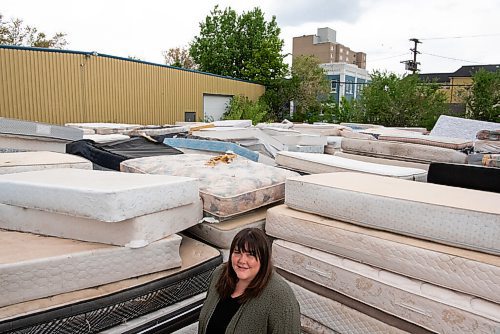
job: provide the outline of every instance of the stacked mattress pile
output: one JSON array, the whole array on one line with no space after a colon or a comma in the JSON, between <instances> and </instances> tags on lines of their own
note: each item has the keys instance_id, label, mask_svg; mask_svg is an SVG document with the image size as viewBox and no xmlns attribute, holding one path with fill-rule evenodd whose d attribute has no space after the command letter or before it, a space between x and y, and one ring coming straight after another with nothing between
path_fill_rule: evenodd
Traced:
<instances>
[{"instance_id":1,"label":"stacked mattress pile","mask_svg":"<svg viewBox=\"0 0 500 334\"><path fill-rule=\"evenodd\" d=\"M15 151L49 151L65 153L65 147L67 143L75 140L79 140L83 138L83 130L69 127L60 126L37 122L33 122L0 117L0 152Z\"/></svg>"},{"instance_id":2,"label":"stacked mattress pile","mask_svg":"<svg viewBox=\"0 0 500 334\"><path fill-rule=\"evenodd\" d=\"M15 173L0 176L0 278L2 285L2 297L0 301L0 332L50 332L95 333L168 306L177 310L171 313L169 319L178 313L176 303L198 296L191 304L181 306L188 311L200 305L211 273L220 262L219 251L176 234L194 225L202 218L202 207L197 180L191 178L154 175L141 175L68 168Z\"/></svg>"},{"instance_id":3,"label":"stacked mattress pile","mask_svg":"<svg viewBox=\"0 0 500 334\"><path fill-rule=\"evenodd\" d=\"M500 235L500 194L402 180L380 176L348 173L320 174L289 178L286 184L285 204L268 210L265 232L276 238L273 244L273 261L278 270L290 283L300 303L305 332L368 333L496 333L500 330L500 248L498 242Z\"/></svg>"},{"instance_id":4,"label":"stacked mattress pile","mask_svg":"<svg viewBox=\"0 0 500 334\"><path fill-rule=\"evenodd\" d=\"M465 163L467 158L467 154L463 152L472 149L472 141L464 139L425 135L415 132L400 130L380 128L364 130L365 134L373 134L379 139L371 138L373 139L345 138L342 140L341 147L342 151L346 153L370 156L374 157L407 161L428 164L432 162L459 163Z\"/></svg>"},{"instance_id":5,"label":"stacked mattress pile","mask_svg":"<svg viewBox=\"0 0 500 334\"><path fill-rule=\"evenodd\" d=\"M297 152L290 152L282 151L277 153L276 159L276 164L285 168L297 171L303 173L311 174L352 171L380 175L426 182L427 172L422 169L384 165L375 163L367 162L336 156L321 154L316 154Z\"/></svg>"},{"instance_id":6,"label":"stacked mattress pile","mask_svg":"<svg viewBox=\"0 0 500 334\"><path fill-rule=\"evenodd\" d=\"M22 152L0 153L0 174L18 173L19 172L39 170L58 168L67 168L92 169L92 163L86 159L69 154L46 151L39 151L35 152Z\"/></svg>"},{"instance_id":7,"label":"stacked mattress pile","mask_svg":"<svg viewBox=\"0 0 500 334\"><path fill-rule=\"evenodd\" d=\"M187 230L197 237L220 249L227 259L230 244L235 234L245 227L264 227L266 208L283 200L285 192L285 181L287 177L299 175L294 172L258 163L233 154L227 154L214 157L209 155L195 154L184 154L180 155L133 159L122 162L121 170L125 172L183 176L197 178L200 183L200 195L203 201L204 222Z\"/></svg>"}]
</instances>

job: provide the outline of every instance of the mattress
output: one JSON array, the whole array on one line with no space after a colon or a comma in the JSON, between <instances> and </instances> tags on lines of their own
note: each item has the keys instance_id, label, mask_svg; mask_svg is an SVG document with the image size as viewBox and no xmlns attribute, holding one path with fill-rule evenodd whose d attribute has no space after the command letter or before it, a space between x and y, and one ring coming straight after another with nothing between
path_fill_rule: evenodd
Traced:
<instances>
[{"instance_id":1,"label":"mattress","mask_svg":"<svg viewBox=\"0 0 500 334\"><path fill-rule=\"evenodd\" d=\"M385 312L420 326L439 333L493 333L500 328L500 305L467 295L410 278L311 248L281 240L275 240L273 244L273 261L276 267L328 288Z\"/></svg>"},{"instance_id":2,"label":"mattress","mask_svg":"<svg viewBox=\"0 0 500 334\"><path fill-rule=\"evenodd\" d=\"M267 208L262 208L257 210L229 220L217 223L204 222L200 224L195 225L186 231L209 243L217 247L229 249L233 239L240 230L249 227L254 227L263 229L265 223Z\"/></svg>"},{"instance_id":3,"label":"mattress","mask_svg":"<svg viewBox=\"0 0 500 334\"><path fill-rule=\"evenodd\" d=\"M479 139L474 141L474 152L483 153L489 153L496 154L500 153L500 140L479 140Z\"/></svg>"},{"instance_id":4,"label":"mattress","mask_svg":"<svg viewBox=\"0 0 500 334\"><path fill-rule=\"evenodd\" d=\"M172 234L185 230L197 224L203 217L201 198L194 203L116 222L105 222L93 219L77 217L51 212L0 204L0 228L11 230L85 241L102 243L121 246L132 245L143 246Z\"/></svg>"},{"instance_id":5,"label":"mattress","mask_svg":"<svg viewBox=\"0 0 500 334\"><path fill-rule=\"evenodd\" d=\"M177 268L131 278L117 282L77 291L17 304L0 308L0 332L11 331L15 333L96 333L103 330L151 313L202 293L207 290L213 270L221 263L220 255L217 250L207 245L184 236L180 248L180 255L182 259L182 266Z\"/></svg>"},{"instance_id":6,"label":"mattress","mask_svg":"<svg viewBox=\"0 0 500 334\"><path fill-rule=\"evenodd\" d=\"M194 323L179 329L172 333L175 334L197 334L198 332L198 322L197 322L195 323Z\"/></svg>"},{"instance_id":7,"label":"mattress","mask_svg":"<svg viewBox=\"0 0 500 334\"><path fill-rule=\"evenodd\" d=\"M110 222L115 222L196 202L199 198L198 191L198 182L192 178L167 176L163 175L143 175L120 173L112 171L105 171L74 169L51 169L47 170L0 175L0 186L4 191L0 192L0 203L87 218Z\"/></svg>"},{"instance_id":8,"label":"mattress","mask_svg":"<svg viewBox=\"0 0 500 334\"><path fill-rule=\"evenodd\" d=\"M481 160L482 165L489 167L500 167L500 154L485 154L482 159L482 162Z\"/></svg>"},{"instance_id":9,"label":"mattress","mask_svg":"<svg viewBox=\"0 0 500 334\"><path fill-rule=\"evenodd\" d=\"M438 162L461 163L465 163L467 154L451 149L424 145L409 143L394 142L377 140L367 140L351 138L344 138L341 144L342 151L348 153L390 158L423 163Z\"/></svg>"},{"instance_id":10,"label":"mattress","mask_svg":"<svg viewBox=\"0 0 500 334\"><path fill-rule=\"evenodd\" d=\"M457 150L468 149L472 148L473 144L471 140L449 137L430 135L422 135L424 134L408 131L395 129L381 128L362 130L362 132L372 134L377 136L378 140L402 142L419 144L447 148Z\"/></svg>"},{"instance_id":11,"label":"mattress","mask_svg":"<svg viewBox=\"0 0 500 334\"><path fill-rule=\"evenodd\" d=\"M69 127L50 124L16 119L12 119L0 117L0 134L21 136L24 137L41 137L52 140L72 141L82 139L83 134L83 130Z\"/></svg>"},{"instance_id":12,"label":"mattress","mask_svg":"<svg viewBox=\"0 0 500 334\"><path fill-rule=\"evenodd\" d=\"M358 226L290 209L284 205L268 209L266 220L266 233L271 236L307 246L400 274L495 302L500 304L500 257L483 253L443 245L436 243Z\"/></svg>"},{"instance_id":13,"label":"mattress","mask_svg":"<svg viewBox=\"0 0 500 334\"><path fill-rule=\"evenodd\" d=\"M277 164L293 170L312 174L336 172L343 172L350 171L387 176L410 180L425 181L428 173L424 170L394 166L383 165L349 159L345 158L321 154L315 154L296 152L286 152L282 151L277 153L276 160Z\"/></svg>"},{"instance_id":14,"label":"mattress","mask_svg":"<svg viewBox=\"0 0 500 334\"><path fill-rule=\"evenodd\" d=\"M95 134L100 134L104 135L111 134L119 134L127 130L131 130L142 127L142 125L136 124L131 124L109 123L67 123L66 126L68 127L80 129L89 129L93 130Z\"/></svg>"},{"instance_id":15,"label":"mattress","mask_svg":"<svg viewBox=\"0 0 500 334\"><path fill-rule=\"evenodd\" d=\"M340 334L340 333L331 329L312 319L308 317L301 314L300 320L301 322L301 334Z\"/></svg>"},{"instance_id":16,"label":"mattress","mask_svg":"<svg viewBox=\"0 0 500 334\"><path fill-rule=\"evenodd\" d=\"M293 125L292 129L304 134L312 134L324 136L340 136L340 130L346 127L336 124L313 124L301 123L297 123Z\"/></svg>"},{"instance_id":17,"label":"mattress","mask_svg":"<svg viewBox=\"0 0 500 334\"><path fill-rule=\"evenodd\" d=\"M126 140L130 139L130 136L121 134L104 134L106 135L100 134L88 134L83 136L83 139L87 140L91 140L96 143L108 143L118 141Z\"/></svg>"},{"instance_id":18,"label":"mattress","mask_svg":"<svg viewBox=\"0 0 500 334\"><path fill-rule=\"evenodd\" d=\"M431 163L429 169L428 182L431 183L457 187L500 193L500 169L466 164Z\"/></svg>"},{"instance_id":19,"label":"mattress","mask_svg":"<svg viewBox=\"0 0 500 334\"><path fill-rule=\"evenodd\" d=\"M190 332L185 329L185 324L189 324L198 320L201 308L206 297L206 293L204 292L163 308L140 317L120 324L116 326L100 332L100 334L145 333L171 333L179 329L184 329L181 333L197 333L197 327L195 322L194 327L196 331L194 331L192 325Z\"/></svg>"},{"instance_id":20,"label":"mattress","mask_svg":"<svg viewBox=\"0 0 500 334\"><path fill-rule=\"evenodd\" d=\"M123 172L184 176L198 178L200 183L200 194L203 200L204 210L207 214L217 217L221 220L282 200L284 196L284 182L287 177L299 175L293 172L251 161L235 155L225 155L217 157L198 154L184 154L182 155L135 159L125 161L120 164Z\"/></svg>"},{"instance_id":21,"label":"mattress","mask_svg":"<svg viewBox=\"0 0 500 334\"><path fill-rule=\"evenodd\" d=\"M339 333L352 334L365 334L367 333L374 334L378 333L383 334L396 333L401 334L407 332L394 327L351 308L348 307L336 301L322 296L304 288L294 283L288 281L299 303L301 314L302 314Z\"/></svg>"},{"instance_id":22,"label":"mattress","mask_svg":"<svg viewBox=\"0 0 500 334\"><path fill-rule=\"evenodd\" d=\"M475 138L477 132L481 130L498 130L500 127L499 123L488 122L479 120L467 119L456 117L444 115L440 115L436 123L430 133L431 135L452 137L457 138L462 138L472 140Z\"/></svg>"},{"instance_id":23,"label":"mattress","mask_svg":"<svg viewBox=\"0 0 500 334\"><path fill-rule=\"evenodd\" d=\"M49 151L62 153L66 153L66 146L68 142L64 140L41 137L34 137L17 135L3 134L0 133L0 150L3 151L7 150L18 151Z\"/></svg>"},{"instance_id":24,"label":"mattress","mask_svg":"<svg viewBox=\"0 0 500 334\"><path fill-rule=\"evenodd\" d=\"M500 205L500 194L475 190L403 180L375 175L345 172L341 173L318 174L288 178L286 182L285 204L294 209L309 212L359 225L385 230L459 247L500 255Z\"/></svg>"},{"instance_id":25,"label":"mattress","mask_svg":"<svg viewBox=\"0 0 500 334\"><path fill-rule=\"evenodd\" d=\"M0 301L0 307L13 304L100 285L154 272L170 269L181 265L181 259L179 255L179 248L181 241L181 237L177 235L170 236L144 247L135 249L52 237L46 237L33 234L2 230L0 234L0 280L2 284L2 297Z\"/></svg>"},{"instance_id":26,"label":"mattress","mask_svg":"<svg viewBox=\"0 0 500 334\"><path fill-rule=\"evenodd\" d=\"M371 157L369 156L355 154L351 154L343 152L338 151L333 155L340 157L355 160L373 163L385 165L389 165L403 167L421 169L427 171L429 168L429 164L412 162L400 160L396 160L384 158Z\"/></svg>"},{"instance_id":27,"label":"mattress","mask_svg":"<svg viewBox=\"0 0 500 334\"><path fill-rule=\"evenodd\" d=\"M301 133L293 135L276 135L273 137L286 145L292 145L315 146L323 146L327 145L327 136L323 136L306 134L299 134Z\"/></svg>"},{"instance_id":28,"label":"mattress","mask_svg":"<svg viewBox=\"0 0 500 334\"><path fill-rule=\"evenodd\" d=\"M3 153L0 154L0 174L14 173L55 168L69 168L92 169L92 163L85 159L74 155L52 152L25 152Z\"/></svg>"}]
</instances>

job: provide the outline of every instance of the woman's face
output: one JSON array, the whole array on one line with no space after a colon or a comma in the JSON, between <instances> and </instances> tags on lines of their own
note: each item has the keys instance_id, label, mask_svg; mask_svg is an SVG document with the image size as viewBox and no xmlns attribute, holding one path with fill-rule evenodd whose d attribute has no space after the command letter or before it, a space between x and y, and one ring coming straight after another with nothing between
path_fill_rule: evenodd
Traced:
<instances>
[{"instance_id":1,"label":"woman's face","mask_svg":"<svg viewBox=\"0 0 500 334\"><path fill-rule=\"evenodd\" d=\"M255 278L259 271L261 266L259 259L253 254L246 252L241 251L237 248L235 248L232 253L231 260L232 267L240 281L248 283L248 284Z\"/></svg>"}]
</instances>

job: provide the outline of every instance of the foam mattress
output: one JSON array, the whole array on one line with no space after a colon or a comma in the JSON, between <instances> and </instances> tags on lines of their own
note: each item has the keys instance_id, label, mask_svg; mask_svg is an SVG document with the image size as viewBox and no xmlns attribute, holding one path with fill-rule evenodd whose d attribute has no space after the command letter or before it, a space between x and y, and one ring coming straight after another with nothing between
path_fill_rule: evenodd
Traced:
<instances>
[{"instance_id":1,"label":"foam mattress","mask_svg":"<svg viewBox=\"0 0 500 334\"><path fill-rule=\"evenodd\" d=\"M92 163L84 158L68 154L45 151L40 152L25 152L3 153L0 154L0 174L14 173L21 172L47 169L54 168L69 168L92 169Z\"/></svg>"},{"instance_id":2,"label":"foam mattress","mask_svg":"<svg viewBox=\"0 0 500 334\"><path fill-rule=\"evenodd\" d=\"M286 182L285 203L292 208L360 225L389 231L455 246L500 255L500 194L468 189L396 179L374 175L347 172L343 173L319 174L288 178Z\"/></svg>"},{"instance_id":3,"label":"foam mattress","mask_svg":"<svg viewBox=\"0 0 500 334\"><path fill-rule=\"evenodd\" d=\"M320 154L281 151L276 154L276 163L287 168L307 173L313 174L335 172L342 172L351 171L372 174L387 176L410 180L425 181L428 173L425 170L410 168L377 164L328 155Z\"/></svg>"},{"instance_id":4,"label":"foam mattress","mask_svg":"<svg viewBox=\"0 0 500 334\"><path fill-rule=\"evenodd\" d=\"M287 177L299 175L297 173L251 161L237 155L213 157L209 155L193 154L185 154L181 155L134 159L121 162L121 170L125 172L183 176L199 179L200 185L200 194L203 200L204 210L207 214L224 219L282 200L284 196L284 183Z\"/></svg>"},{"instance_id":5,"label":"foam mattress","mask_svg":"<svg viewBox=\"0 0 500 334\"><path fill-rule=\"evenodd\" d=\"M299 303L302 314L339 333L364 334L369 333L374 334L378 333L382 334L395 333L401 334L406 332L385 323L335 301L317 294L294 283L288 282L292 289Z\"/></svg>"},{"instance_id":6,"label":"foam mattress","mask_svg":"<svg viewBox=\"0 0 500 334\"><path fill-rule=\"evenodd\" d=\"M181 236L173 235L141 248L135 249L79 241L3 230L0 234L0 280L2 284L2 297L0 301L0 306L4 306L35 299L86 288L117 281L136 276L173 268L181 265L179 250Z\"/></svg>"},{"instance_id":7,"label":"foam mattress","mask_svg":"<svg viewBox=\"0 0 500 334\"><path fill-rule=\"evenodd\" d=\"M374 163L379 164L397 166L411 168L421 169L427 171L429 168L429 164L424 163L420 163L398 160L383 158L372 157L364 155L352 154L347 153L339 151L333 155L340 157L361 161Z\"/></svg>"},{"instance_id":8,"label":"foam mattress","mask_svg":"<svg viewBox=\"0 0 500 334\"><path fill-rule=\"evenodd\" d=\"M0 204L0 228L11 230L72 239L93 242L124 246L128 245L137 246L143 246L160 239L187 229L197 224L203 218L202 203L200 198L194 203L116 222L105 222L93 219L77 217L34 209L29 209L10 205Z\"/></svg>"},{"instance_id":9,"label":"foam mattress","mask_svg":"<svg viewBox=\"0 0 500 334\"><path fill-rule=\"evenodd\" d=\"M418 144L375 140L367 140L351 138L344 138L341 144L342 151L349 153L404 160L422 163L438 162L461 163L466 163L466 154L452 149Z\"/></svg>"},{"instance_id":10,"label":"foam mattress","mask_svg":"<svg viewBox=\"0 0 500 334\"><path fill-rule=\"evenodd\" d=\"M338 292L344 295L430 330L440 333L493 333L500 328L500 305L467 295L393 273L307 247L281 240L276 240L273 244L273 262L279 268Z\"/></svg>"},{"instance_id":11,"label":"foam mattress","mask_svg":"<svg viewBox=\"0 0 500 334\"><path fill-rule=\"evenodd\" d=\"M188 232L213 245L220 248L229 249L233 239L238 232L247 227L254 227L262 229L264 228L267 208L261 208L254 212L248 213L243 215L223 222L215 223L204 222L196 225L188 229Z\"/></svg>"},{"instance_id":12,"label":"foam mattress","mask_svg":"<svg viewBox=\"0 0 500 334\"><path fill-rule=\"evenodd\" d=\"M115 222L196 202L199 198L198 191L198 182L192 178L167 176L163 175L146 175L130 174L107 171L72 169L51 169L47 170L0 175L0 203L87 218L110 222Z\"/></svg>"},{"instance_id":13,"label":"foam mattress","mask_svg":"<svg viewBox=\"0 0 500 334\"><path fill-rule=\"evenodd\" d=\"M145 315L150 315L154 312L207 291L212 272L221 262L220 254L216 249L184 236L179 250L183 266L168 270L126 279L118 282L107 284L92 288L66 293L0 308L0 332L27 333L42 333L46 332L71 333L95 333Z\"/></svg>"},{"instance_id":14,"label":"foam mattress","mask_svg":"<svg viewBox=\"0 0 500 334\"><path fill-rule=\"evenodd\" d=\"M268 210L266 220L266 233L271 236L307 246L344 257L447 288L483 298L500 304L500 257L493 255L447 246L432 242L367 228L361 227L315 215L294 210L282 205Z\"/></svg>"}]
</instances>

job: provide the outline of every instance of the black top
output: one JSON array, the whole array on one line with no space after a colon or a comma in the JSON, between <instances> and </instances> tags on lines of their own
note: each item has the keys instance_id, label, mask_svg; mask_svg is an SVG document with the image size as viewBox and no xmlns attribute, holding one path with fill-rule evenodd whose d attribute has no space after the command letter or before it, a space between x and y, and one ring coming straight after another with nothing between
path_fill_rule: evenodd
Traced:
<instances>
[{"instance_id":1,"label":"black top","mask_svg":"<svg viewBox=\"0 0 500 334\"><path fill-rule=\"evenodd\" d=\"M240 306L238 302L238 298L231 298L230 296L227 298L220 299L210 319L207 327L206 334L218 334L225 333L227 327L232 318L238 310Z\"/></svg>"}]
</instances>

